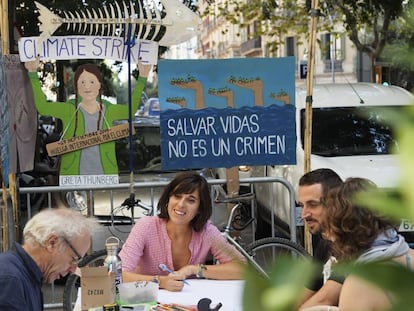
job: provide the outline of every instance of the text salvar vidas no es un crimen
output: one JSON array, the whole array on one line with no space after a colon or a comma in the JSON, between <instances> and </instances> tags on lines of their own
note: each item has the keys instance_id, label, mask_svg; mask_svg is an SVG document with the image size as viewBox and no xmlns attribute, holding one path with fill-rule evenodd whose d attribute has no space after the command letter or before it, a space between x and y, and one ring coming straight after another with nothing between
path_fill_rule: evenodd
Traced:
<instances>
[{"instance_id":1,"label":"text salvar vidas no es un crimen","mask_svg":"<svg viewBox=\"0 0 414 311\"><path fill-rule=\"evenodd\" d=\"M185 157L190 154L195 157L217 156L235 154L239 156L259 154L278 154L285 153L286 147L286 136L275 133L263 135L260 132L259 114L253 114L249 116L211 116L192 118L186 118L168 119L167 124L167 132L169 137L184 137L180 140L172 140L168 142L168 155L170 158L177 157Z\"/></svg>"}]
</instances>

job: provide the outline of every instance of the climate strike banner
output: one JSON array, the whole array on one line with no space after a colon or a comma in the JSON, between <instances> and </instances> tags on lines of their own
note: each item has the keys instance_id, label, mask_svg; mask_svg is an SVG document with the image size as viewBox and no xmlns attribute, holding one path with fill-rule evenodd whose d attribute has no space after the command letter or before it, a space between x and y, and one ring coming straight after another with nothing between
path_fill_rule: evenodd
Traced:
<instances>
[{"instance_id":1,"label":"climate strike banner","mask_svg":"<svg viewBox=\"0 0 414 311\"><path fill-rule=\"evenodd\" d=\"M20 57L22 62L33 60L38 56L42 59L54 59L58 60L67 59L108 59L127 62L128 58L128 44L125 39L121 37L99 36L87 36L79 35L77 36L54 36L42 39L41 37L24 37L20 38L18 44ZM158 57L158 43L153 41L135 39L131 47L131 63L137 63L139 58L144 62L151 64L156 64Z\"/></svg>"},{"instance_id":2,"label":"climate strike banner","mask_svg":"<svg viewBox=\"0 0 414 311\"><path fill-rule=\"evenodd\" d=\"M296 164L295 81L295 63L293 58L268 59L258 58L177 61L163 60L159 61L159 94L161 109L161 131L162 165L164 169L213 167L230 167L240 165L289 165Z\"/></svg>"}]
</instances>

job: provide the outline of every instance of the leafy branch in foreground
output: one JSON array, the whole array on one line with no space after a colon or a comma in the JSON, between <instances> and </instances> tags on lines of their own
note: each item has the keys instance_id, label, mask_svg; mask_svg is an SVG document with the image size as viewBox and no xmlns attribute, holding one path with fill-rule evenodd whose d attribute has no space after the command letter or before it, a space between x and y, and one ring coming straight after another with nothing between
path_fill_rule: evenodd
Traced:
<instances>
[{"instance_id":1,"label":"leafy branch in foreground","mask_svg":"<svg viewBox=\"0 0 414 311\"><path fill-rule=\"evenodd\" d=\"M312 261L300 259L294 260L287 258L279 258L269 274L270 278L266 279L258 275L256 271L251 268L247 269L246 274L246 284L244 289L243 302L243 306L244 310L279 311L289 311L293 310L298 298L298 294L302 291L303 287L311 278L315 273L316 267Z\"/></svg>"},{"instance_id":2,"label":"leafy branch in foreground","mask_svg":"<svg viewBox=\"0 0 414 311\"><path fill-rule=\"evenodd\" d=\"M414 300L412 293L412 284L414 284L414 272L410 270L406 269L406 267L389 261L381 261L379 262L375 262L360 264L340 264L335 269L341 274L347 275L350 274L356 275L386 291L392 298L393 305L391 311L411 311Z\"/></svg>"},{"instance_id":3,"label":"leafy branch in foreground","mask_svg":"<svg viewBox=\"0 0 414 311\"><path fill-rule=\"evenodd\" d=\"M398 137L399 147L397 158L400 163L400 179L398 187L394 189L380 189L358 198L363 205L380 212L398 221L403 218L414 222L414 193L413 189L414 179L414 103L401 112L390 111L388 115L389 123ZM297 261L277 261L270 280L264 280L248 270L243 305L245 310L283 311L288 310L294 310L295 299L299 299L298 294L307 277L310 277L309 270L305 263ZM343 272L346 275L351 273L360 277L377 286L392 295L393 299L392 311L410 311L414 303L414 296L412 292L412 284L414 284L414 272L394 262L372 262L358 265L348 264L342 264L337 267L339 273ZM404 55L414 52L406 50ZM411 21L414 25L414 16Z\"/></svg>"}]
</instances>

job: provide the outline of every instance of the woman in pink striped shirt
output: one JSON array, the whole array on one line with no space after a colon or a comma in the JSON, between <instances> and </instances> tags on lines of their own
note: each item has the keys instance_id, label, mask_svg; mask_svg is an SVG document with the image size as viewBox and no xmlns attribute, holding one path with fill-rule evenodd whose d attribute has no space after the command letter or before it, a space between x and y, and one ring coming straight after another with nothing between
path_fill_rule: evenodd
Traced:
<instances>
[{"instance_id":1,"label":"woman in pink striped shirt","mask_svg":"<svg viewBox=\"0 0 414 311\"><path fill-rule=\"evenodd\" d=\"M208 184L204 177L192 172L185 172L178 175L165 189L158 203L159 214L155 216L147 216L138 220L132 230L120 253L123 270L123 281L128 282L150 280L157 280L160 287L172 291L181 291L184 285L183 280L190 277L217 279L241 279L243 274L245 259L233 246L229 244L210 220L212 213L212 206ZM210 265L204 265L206 257L210 253L218 264ZM174 272L172 274L159 269L159 264L164 264Z\"/></svg>"}]
</instances>

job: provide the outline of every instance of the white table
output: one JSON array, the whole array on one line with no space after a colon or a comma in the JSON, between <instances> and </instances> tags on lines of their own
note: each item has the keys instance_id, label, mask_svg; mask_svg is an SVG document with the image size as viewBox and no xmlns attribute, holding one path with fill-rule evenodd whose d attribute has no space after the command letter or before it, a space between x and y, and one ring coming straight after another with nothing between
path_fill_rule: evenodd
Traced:
<instances>
[{"instance_id":1,"label":"white table","mask_svg":"<svg viewBox=\"0 0 414 311\"><path fill-rule=\"evenodd\" d=\"M208 298L212 300L210 307L214 308L218 303L222 303L222 307L218 310L223 311L242 311L242 300L244 281L225 281L198 279L188 279L189 285L184 285L182 292L173 292L161 289L158 295L158 301L162 303L175 303L185 305L197 305L198 301L203 298Z\"/></svg>"},{"instance_id":2,"label":"white table","mask_svg":"<svg viewBox=\"0 0 414 311\"><path fill-rule=\"evenodd\" d=\"M202 279L187 279L189 285L184 285L183 291L177 292L173 292L162 289L158 291L158 301L162 303L174 303L184 305L192 305L196 306L199 300L203 298L208 298L212 301L210 307L213 308L219 303L223 304L219 311L242 311L242 300L244 284L243 280L229 281L208 280ZM78 297L74 311L80 310L80 293Z\"/></svg>"}]
</instances>

